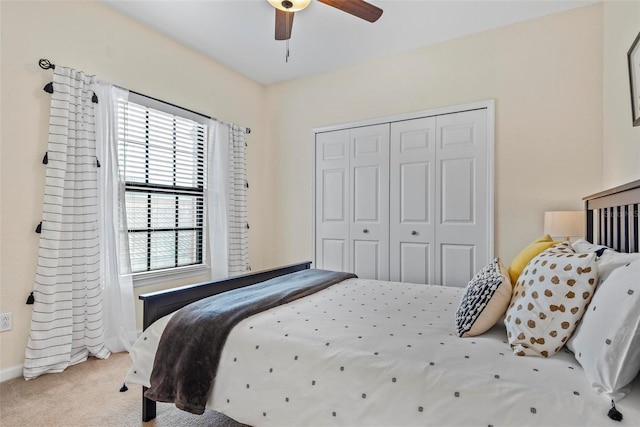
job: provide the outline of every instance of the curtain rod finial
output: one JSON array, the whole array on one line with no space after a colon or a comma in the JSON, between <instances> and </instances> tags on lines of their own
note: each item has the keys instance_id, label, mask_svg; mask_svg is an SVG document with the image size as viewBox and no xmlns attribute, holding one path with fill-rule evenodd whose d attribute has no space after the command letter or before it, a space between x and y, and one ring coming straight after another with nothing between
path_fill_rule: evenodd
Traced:
<instances>
[{"instance_id":1,"label":"curtain rod finial","mask_svg":"<svg viewBox=\"0 0 640 427\"><path fill-rule=\"evenodd\" d=\"M47 70L48 69L55 69L55 65L48 60L49 59L40 59L39 62L39 66L43 69Z\"/></svg>"}]
</instances>

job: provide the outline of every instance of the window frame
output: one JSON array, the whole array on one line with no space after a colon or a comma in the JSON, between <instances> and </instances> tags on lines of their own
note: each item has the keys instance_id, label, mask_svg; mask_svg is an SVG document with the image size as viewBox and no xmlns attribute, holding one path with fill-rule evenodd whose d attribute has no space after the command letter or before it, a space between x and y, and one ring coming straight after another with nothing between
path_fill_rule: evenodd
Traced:
<instances>
[{"instance_id":1,"label":"window frame","mask_svg":"<svg viewBox=\"0 0 640 427\"><path fill-rule=\"evenodd\" d=\"M206 130L203 136L203 167L204 175L202 179L203 184L202 235L200 263L138 272L132 273L133 285L136 287L177 280L188 277L210 273L209 251L207 249L208 244L207 203L207 158L208 132L210 132L210 119L186 109L149 97L136 93L130 92L127 101L135 104L194 121L205 126ZM131 184L131 190L125 185L125 195L128 191L140 191L146 185ZM153 186L148 186L149 190L153 191Z\"/></svg>"}]
</instances>

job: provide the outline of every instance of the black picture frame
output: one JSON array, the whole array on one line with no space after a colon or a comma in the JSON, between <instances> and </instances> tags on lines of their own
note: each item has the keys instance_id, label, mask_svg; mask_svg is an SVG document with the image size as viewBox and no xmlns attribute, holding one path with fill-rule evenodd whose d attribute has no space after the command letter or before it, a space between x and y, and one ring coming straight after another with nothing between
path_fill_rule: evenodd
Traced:
<instances>
[{"instance_id":1,"label":"black picture frame","mask_svg":"<svg viewBox=\"0 0 640 427\"><path fill-rule=\"evenodd\" d=\"M631 97L632 117L633 127L640 126L640 33L638 33L627 54L629 71L630 91Z\"/></svg>"}]
</instances>

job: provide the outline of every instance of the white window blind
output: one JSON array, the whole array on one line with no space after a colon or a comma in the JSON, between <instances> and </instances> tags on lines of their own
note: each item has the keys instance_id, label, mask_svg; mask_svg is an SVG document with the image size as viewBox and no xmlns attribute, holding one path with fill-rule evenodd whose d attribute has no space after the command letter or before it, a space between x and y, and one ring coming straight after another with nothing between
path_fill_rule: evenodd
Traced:
<instances>
[{"instance_id":1,"label":"white window blind","mask_svg":"<svg viewBox=\"0 0 640 427\"><path fill-rule=\"evenodd\" d=\"M125 182L125 196L131 265L132 273L138 273L168 269L205 263L205 184L206 180L205 155L206 125L181 116L172 114L135 103L122 101L119 105L119 158L120 172Z\"/></svg>"}]
</instances>

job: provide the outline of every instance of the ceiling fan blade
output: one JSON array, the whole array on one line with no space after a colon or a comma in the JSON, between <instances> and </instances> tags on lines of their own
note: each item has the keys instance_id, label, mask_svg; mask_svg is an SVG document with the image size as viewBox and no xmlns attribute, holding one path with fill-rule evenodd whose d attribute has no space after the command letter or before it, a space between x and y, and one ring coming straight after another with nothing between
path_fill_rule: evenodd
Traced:
<instances>
[{"instance_id":1,"label":"ceiling fan blade","mask_svg":"<svg viewBox=\"0 0 640 427\"><path fill-rule=\"evenodd\" d=\"M382 14L383 10L363 0L317 0L323 3L343 11L370 22L374 22L378 20Z\"/></svg>"},{"instance_id":2,"label":"ceiling fan blade","mask_svg":"<svg viewBox=\"0 0 640 427\"><path fill-rule=\"evenodd\" d=\"M275 40L287 40L291 38L291 34L293 22L294 12L286 12L279 9L275 9Z\"/></svg>"}]
</instances>

